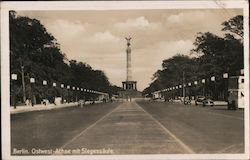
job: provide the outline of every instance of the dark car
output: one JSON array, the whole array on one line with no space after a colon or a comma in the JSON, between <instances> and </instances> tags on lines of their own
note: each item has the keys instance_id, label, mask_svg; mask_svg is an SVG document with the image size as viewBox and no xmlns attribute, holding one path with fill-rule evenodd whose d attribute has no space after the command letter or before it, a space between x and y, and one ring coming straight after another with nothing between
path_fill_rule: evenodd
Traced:
<instances>
[{"instance_id":1,"label":"dark car","mask_svg":"<svg viewBox=\"0 0 250 160\"><path fill-rule=\"evenodd\" d=\"M195 101L195 105L202 104L204 103L202 102L206 99L205 96L197 96L196 100Z\"/></svg>"}]
</instances>

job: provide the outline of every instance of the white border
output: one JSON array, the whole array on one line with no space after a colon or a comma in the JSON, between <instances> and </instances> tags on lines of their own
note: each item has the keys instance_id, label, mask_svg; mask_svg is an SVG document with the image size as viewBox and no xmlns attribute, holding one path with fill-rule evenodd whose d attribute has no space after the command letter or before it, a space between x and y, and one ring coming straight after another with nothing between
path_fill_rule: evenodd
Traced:
<instances>
[{"instance_id":1,"label":"white border","mask_svg":"<svg viewBox=\"0 0 250 160\"><path fill-rule=\"evenodd\" d=\"M84 155L78 156L72 155L68 156L10 156L10 116L9 101L10 97L8 93L10 93L9 87L9 76L9 16L8 14L9 10L106 10L145 9L205 9L212 8L216 9L227 8L239 8L243 9L244 15L244 48L245 86L245 104L249 104L249 12L248 7L249 5L247 0L233 1L80 1L76 1L68 2L70 1L30 2L1 2L1 79L2 85L1 89L2 97L1 111L2 115L2 155L4 159L22 160L23 159L52 159L50 160L59 159L100 159L128 159L132 160L137 159L209 159L249 159L249 106L245 108L244 118L245 118L245 154L178 154L136 155L94 156Z\"/></svg>"}]
</instances>

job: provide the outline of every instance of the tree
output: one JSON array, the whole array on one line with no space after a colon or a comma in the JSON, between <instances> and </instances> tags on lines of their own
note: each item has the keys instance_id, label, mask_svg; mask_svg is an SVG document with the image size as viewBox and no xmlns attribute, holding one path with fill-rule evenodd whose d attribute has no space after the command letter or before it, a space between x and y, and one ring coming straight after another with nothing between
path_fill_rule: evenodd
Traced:
<instances>
[{"instance_id":1,"label":"tree","mask_svg":"<svg viewBox=\"0 0 250 160\"><path fill-rule=\"evenodd\" d=\"M172 87L181 83L182 75L183 73L185 82L197 80L205 78L209 78L212 76L221 77L222 74L226 72L230 75L236 75L238 71L244 67L243 46L243 16L239 15L222 23L223 26L222 31L227 31L230 33L226 33L224 37L221 37L209 32L201 33L200 31L197 35L194 44L195 48L191 50L191 53L196 55L198 58L191 58L178 54L171 58L164 60L162 64L162 69L157 71L154 74L154 80L145 90L144 88L144 93L150 93L156 90L164 89L168 87ZM223 83L219 82L215 82L217 89L222 90L223 88ZM240 39L235 38L236 34ZM208 90L210 89L208 85Z\"/></svg>"},{"instance_id":2,"label":"tree","mask_svg":"<svg viewBox=\"0 0 250 160\"><path fill-rule=\"evenodd\" d=\"M221 24L225 27L222 28L222 31L228 31L237 35L242 39L243 39L243 17L242 15L238 15L232 18L227 21L226 21Z\"/></svg>"},{"instance_id":3,"label":"tree","mask_svg":"<svg viewBox=\"0 0 250 160\"><path fill-rule=\"evenodd\" d=\"M197 61L196 58L190 58L190 57L179 54L178 54L170 58L162 61L162 69L154 73L153 77L154 81L145 89L144 89L143 93L150 93L154 91L159 90L176 85L182 84L183 83L183 77L186 82L187 81L190 81L194 79L198 76L193 73L197 73L198 67ZM183 76L184 72L185 73L184 78Z\"/></svg>"},{"instance_id":4,"label":"tree","mask_svg":"<svg viewBox=\"0 0 250 160\"><path fill-rule=\"evenodd\" d=\"M34 77L38 83L40 80L40 85L32 86L34 95L39 96L41 95L37 92L41 89L41 79L49 78L48 81L58 81L58 79L54 77L55 73L55 68L59 65L64 65L63 60L65 56L61 53L58 47L55 39L52 35L48 33L43 25L39 21L35 19L31 19L27 17L17 16L15 11L10 11L9 15L10 29L10 62L11 72L19 73L19 77L21 77L20 73L23 66L24 68L25 78L26 86L25 86L28 97L32 98L31 95L31 90L30 92L31 87L29 82L29 78ZM21 78L18 78L18 86L21 86ZM51 65L43 65L49 63L47 62L51 62ZM52 76L47 78L47 74ZM23 93L19 93L20 96ZM58 58L61 57L61 59Z\"/></svg>"},{"instance_id":5,"label":"tree","mask_svg":"<svg viewBox=\"0 0 250 160\"><path fill-rule=\"evenodd\" d=\"M24 67L26 95L31 99L35 99L39 102L42 98L58 96L64 96L65 94L60 86L61 84L95 90L105 92L109 91L111 93L117 92L118 88L116 86L112 86L104 72L100 70L93 70L90 65L82 62L78 62L75 60L67 60L66 54L62 53L59 45L56 40L37 19L32 19L28 17L18 16L15 11L10 11L9 15L10 23L10 67L11 73L16 73L19 77L16 84L20 89L16 89L21 91L22 84L21 77L21 68ZM56 87L46 87L41 84L44 79L48 82L48 86L52 86L52 83L57 83ZM35 78L35 85L32 85L29 81L31 77ZM21 100L22 92L20 92L16 94Z\"/></svg>"}]
</instances>

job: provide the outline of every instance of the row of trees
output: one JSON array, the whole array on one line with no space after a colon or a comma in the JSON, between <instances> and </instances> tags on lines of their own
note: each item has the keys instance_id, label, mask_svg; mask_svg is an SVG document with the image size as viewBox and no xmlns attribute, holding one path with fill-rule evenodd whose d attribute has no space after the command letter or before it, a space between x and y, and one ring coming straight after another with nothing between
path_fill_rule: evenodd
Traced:
<instances>
[{"instance_id":1,"label":"row of trees","mask_svg":"<svg viewBox=\"0 0 250 160\"><path fill-rule=\"evenodd\" d=\"M145 94L149 94L155 91L170 87L175 86L179 84L191 82L197 80L205 79L214 76L221 77L223 73L227 73L230 75L237 75L240 69L244 68L243 45L243 16L238 15L222 23L222 31L226 31L224 37L221 37L209 32L203 33L198 33L194 43L195 48L190 51L190 54L194 54L196 56L193 58L179 54L176 55L171 58L163 60L162 65L162 69L158 70L153 76L153 82L142 92ZM217 89L221 90L225 89L224 85L222 81L216 81L215 84ZM216 100L219 98L219 94L214 94Z\"/></svg>"},{"instance_id":2,"label":"row of trees","mask_svg":"<svg viewBox=\"0 0 250 160\"><path fill-rule=\"evenodd\" d=\"M116 94L120 88L111 84L103 71L91 69L91 66L85 63L74 60L68 60L65 54L60 50L60 46L57 42L55 37L47 32L46 28L41 24L39 20L21 16L17 16L16 11L10 11L9 15L10 37L10 72L17 74L18 79L11 85L11 90L21 101L23 94L22 89L22 73L24 73L24 78L27 98L31 98L31 86L33 94L38 99L42 99L44 95L42 83L44 79L48 82L48 86L52 86L52 83L57 83L58 87L52 87L55 93L47 92L48 96L59 96L61 91L59 84L63 83L65 86L67 85L100 91L107 92L110 94ZM36 79L35 85L33 87L29 81L31 77Z\"/></svg>"}]
</instances>

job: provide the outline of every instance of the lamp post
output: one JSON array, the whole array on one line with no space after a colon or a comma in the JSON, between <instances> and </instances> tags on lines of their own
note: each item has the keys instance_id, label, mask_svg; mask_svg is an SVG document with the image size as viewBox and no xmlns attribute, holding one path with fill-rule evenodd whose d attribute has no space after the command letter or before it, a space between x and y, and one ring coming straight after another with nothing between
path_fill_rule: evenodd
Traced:
<instances>
[{"instance_id":1,"label":"lamp post","mask_svg":"<svg viewBox=\"0 0 250 160\"><path fill-rule=\"evenodd\" d=\"M183 103L185 103L185 95L186 97L185 92L185 85L184 87L185 80L185 76L184 78L185 74L183 71L182 80L182 84L183 88L182 86L183 98Z\"/></svg>"},{"instance_id":2,"label":"lamp post","mask_svg":"<svg viewBox=\"0 0 250 160\"><path fill-rule=\"evenodd\" d=\"M14 81L18 80L17 79L17 74L12 74L11 77L12 82L11 80L12 84L12 89L13 87L12 96L12 103L14 107L15 110L16 108L16 94L14 88Z\"/></svg>"},{"instance_id":3,"label":"lamp post","mask_svg":"<svg viewBox=\"0 0 250 160\"><path fill-rule=\"evenodd\" d=\"M195 84L194 91L194 99L196 99L197 91L197 89L198 81L194 81L194 86Z\"/></svg>"},{"instance_id":4,"label":"lamp post","mask_svg":"<svg viewBox=\"0 0 250 160\"><path fill-rule=\"evenodd\" d=\"M215 98L216 84L214 83L213 86L213 98ZM213 82L215 82L215 76L212 76L211 79L212 83Z\"/></svg>"},{"instance_id":5,"label":"lamp post","mask_svg":"<svg viewBox=\"0 0 250 160\"><path fill-rule=\"evenodd\" d=\"M24 73L24 67L22 64L21 69L22 83L23 97L23 101L25 104L26 98L26 91L25 86Z\"/></svg>"},{"instance_id":6,"label":"lamp post","mask_svg":"<svg viewBox=\"0 0 250 160\"><path fill-rule=\"evenodd\" d=\"M69 91L70 87L71 86L67 85L67 102L69 103L70 100L69 95Z\"/></svg>"},{"instance_id":7,"label":"lamp post","mask_svg":"<svg viewBox=\"0 0 250 160\"><path fill-rule=\"evenodd\" d=\"M190 81L187 85L188 85L188 96L190 100L192 96L192 91L191 87L192 85Z\"/></svg>"},{"instance_id":8,"label":"lamp post","mask_svg":"<svg viewBox=\"0 0 250 160\"><path fill-rule=\"evenodd\" d=\"M61 96L62 98L61 103L63 104L64 103L64 99L63 94L64 84L61 84Z\"/></svg>"},{"instance_id":9,"label":"lamp post","mask_svg":"<svg viewBox=\"0 0 250 160\"><path fill-rule=\"evenodd\" d=\"M77 102L79 97L78 96L79 92L77 91L79 91L79 87L77 87L76 96L76 102Z\"/></svg>"},{"instance_id":10,"label":"lamp post","mask_svg":"<svg viewBox=\"0 0 250 160\"><path fill-rule=\"evenodd\" d=\"M45 89L44 98L47 99L46 93L47 91L46 85L47 87L47 81L45 80L43 80L43 85ZM45 100L44 105L46 105L46 101Z\"/></svg>"},{"instance_id":11,"label":"lamp post","mask_svg":"<svg viewBox=\"0 0 250 160\"><path fill-rule=\"evenodd\" d=\"M75 93L74 91L75 89L74 85L73 88L72 86L74 100L73 100L75 103L75 95L74 97Z\"/></svg>"},{"instance_id":12,"label":"lamp post","mask_svg":"<svg viewBox=\"0 0 250 160\"><path fill-rule=\"evenodd\" d=\"M203 96L207 96L205 95L205 91L206 83L205 85L206 80L204 79L202 79L203 87Z\"/></svg>"},{"instance_id":13,"label":"lamp post","mask_svg":"<svg viewBox=\"0 0 250 160\"><path fill-rule=\"evenodd\" d=\"M228 91L227 93L228 89L228 73L224 73L223 76L224 80L225 78L224 85L224 100L227 101L228 95Z\"/></svg>"},{"instance_id":14,"label":"lamp post","mask_svg":"<svg viewBox=\"0 0 250 160\"><path fill-rule=\"evenodd\" d=\"M56 89L54 89L55 93L54 91L54 104L56 105L55 101L56 95ZM55 82L51 85L55 88L56 87L56 83Z\"/></svg>"},{"instance_id":15,"label":"lamp post","mask_svg":"<svg viewBox=\"0 0 250 160\"><path fill-rule=\"evenodd\" d=\"M33 108L34 104L34 98L33 89L33 85L35 82L35 78L30 78L31 88L31 104Z\"/></svg>"},{"instance_id":16,"label":"lamp post","mask_svg":"<svg viewBox=\"0 0 250 160\"><path fill-rule=\"evenodd\" d=\"M81 93L80 91L81 95L80 98L83 99L83 88L80 88Z\"/></svg>"}]
</instances>

